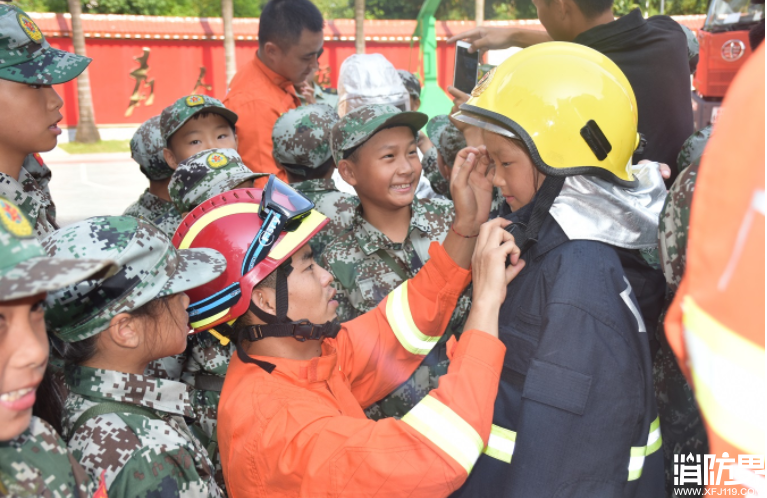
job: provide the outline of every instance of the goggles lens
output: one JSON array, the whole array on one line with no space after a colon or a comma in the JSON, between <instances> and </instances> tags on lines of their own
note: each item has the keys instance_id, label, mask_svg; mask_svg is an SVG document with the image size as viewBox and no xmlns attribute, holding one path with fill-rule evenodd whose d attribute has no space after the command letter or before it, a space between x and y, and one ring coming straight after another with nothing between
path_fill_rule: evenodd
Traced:
<instances>
[{"instance_id":1,"label":"goggles lens","mask_svg":"<svg viewBox=\"0 0 767 498\"><path fill-rule=\"evenodd\" d=\"M253 269L257 264L265 259L272 247L283 231L294 231L310 213L315 206L313 202L271 174L263 193L259 211L259 215L264 221L245 255L241 271L243 276Z\"/></svg>"}]
</instances>

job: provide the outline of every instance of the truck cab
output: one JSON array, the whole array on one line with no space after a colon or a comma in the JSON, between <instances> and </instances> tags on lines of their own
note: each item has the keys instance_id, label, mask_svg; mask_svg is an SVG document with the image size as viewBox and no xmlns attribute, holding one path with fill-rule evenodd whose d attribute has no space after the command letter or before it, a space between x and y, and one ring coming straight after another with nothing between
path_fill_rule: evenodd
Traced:
<instances>
[{"instance_id":1,"label":"truck cab","mask_svg":"<svg viewBox=\"0 0 767 498\"><path fill-rule=\"evenodd\" d=\"M693 80L692 103L696 129L700 129L708 125L716 122L722 100L734 76L752 52L749 43L748 35L751 28L764 20L764 3L751 2L747 0L711 0L704 26L698 31L699 53L699 60Z\"/></svg>"}]
</instances>

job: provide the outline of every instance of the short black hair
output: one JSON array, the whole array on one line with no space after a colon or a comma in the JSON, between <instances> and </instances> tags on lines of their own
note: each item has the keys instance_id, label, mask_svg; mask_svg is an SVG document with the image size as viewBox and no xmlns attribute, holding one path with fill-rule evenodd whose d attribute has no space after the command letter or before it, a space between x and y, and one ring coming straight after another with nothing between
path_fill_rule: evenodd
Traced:
<instances>
[{"instance_id":1,"label":"short black hair","mask_svg":"<svg viewBox=\"0 0 767 498\"><path fill-rule=\"evenodd\" d=\"M293 45L299 40L304 29L314 33L323 32L324 20L321 13L315 5L309 0L270 0L264 7L261 14L259 24L258 41L261 46L269 42L275 43L284 49Z\"/></svg>"},{"instance_id":2,"label":"short black hair","mask_svg":"<svg viewBox=\"0 0 767 498\"><path fill-rule=\"evenodd\" d=\"M603 13L609 9L612 10L613 4L613 0L574 0L574 1L585 17L591 19Z\"/></svg>"}]
</instances>

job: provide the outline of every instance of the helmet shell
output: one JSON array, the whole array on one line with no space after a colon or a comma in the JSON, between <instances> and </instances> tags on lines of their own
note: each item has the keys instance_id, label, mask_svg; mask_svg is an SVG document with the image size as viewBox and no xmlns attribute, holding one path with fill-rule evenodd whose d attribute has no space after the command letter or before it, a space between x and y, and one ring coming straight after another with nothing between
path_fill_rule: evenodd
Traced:
<instances>
[{"instance_id":1,"label":"helmet shell","mask_svg":"<svg viewBox=\"0 0 767 498\"><path fill-rule=\"evenodd\" d=\"M214 196L198 206L185 217L173 237L173 245L178 248L212 248L220 252L226 260L227 268L219 277L208 283L187 292L192 303L205 299L238 282L243 293L236 304L207 319L191 324L196 332L207 330L220 324L233 321L248 310L253 288L296 252L328 223L328 218L316 210L312 210L295 231L281 233L266 258L243 276L242 271L244 257L264 222L258 214L263 189L237 189Z\"/></svg>"},{"instance_id":2,"label":"helmet shell","mask_svg":"<svg viewBox=\"0 0 767 498\"><path fill-rule=\"evenodd\" d=\"M536 166L546 175L563 176L583 174L596 174L623 186L633 186L634 178L631 169L631 157L641 141L637 131L637 107L635 95L627 79L615 63L602 54L590 48L575 43L549 42L529 47L517 53L483 77L472 92L472 96L455 117L459 120L521 140L525 143ZM584 137L584 128L593 121L609 143L605 157L600 158Z\"/></svg>"}]
</instances>

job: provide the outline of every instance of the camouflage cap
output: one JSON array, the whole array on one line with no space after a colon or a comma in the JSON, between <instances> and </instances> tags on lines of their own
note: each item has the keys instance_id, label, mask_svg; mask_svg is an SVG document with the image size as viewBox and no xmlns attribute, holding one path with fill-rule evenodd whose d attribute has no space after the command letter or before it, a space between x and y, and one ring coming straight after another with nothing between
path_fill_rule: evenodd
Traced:
<instances>
[{"instance_id":1,"label":"camouflage cap","mask_svg":"<svg viewBox=\"0 0 767 498\"><path fill-rule=\"evenodd\" d=\"M412 73L406 70L400 69L397 71L401 79L409 94L413 98L420 99L421 90L421 86L420 82L416 76Z\"/></svg>"},{"instance_id":2,"label":"camouflage cap","mask_svg":"<svg viewBox=\"0 0 767 498\"><path fill-rule=\"evenodd\" d=\"M688 58L690 62L695 61L697 65L696 59L699 55L699 42L695 33L686 26L680 23L680 25L684 32L686 37L688 53Z\"/></svg>"},{"instance_id":3,"label":"camouflage cap","mask_svg":"<svg viewBox=\"0 0 767 498\"><path fill-rule=\"evenodd\" d=\"M441 156L444 163L450 168L452 168L456 159L458 152L467 146L465 138L462 132L455 127L451 122L440 135L437 145L435 144Z\"/></svg>"},{"instance_id":4,"label":"camouflage cap","mask_svg":"<svg viewBox=\"0 0 767 498\"><path fill-rule=\"evenodd\" d=\"M291 170L290 165L298 165L313 169L320 167L331 158L330 141L331 130L339 118L334 109L324 104L302 106L288 111L280 116L277 120L272 131L273 147L273 156L287 170L297 174L304 173Z\"/></svg>"},{"instance_id":5,"label":"camouflage cap","mask_svg":"<svg viewBox=\"0 0 767 498\"><path fill-rule=\"evenodd\" d=\"M677 158L677 163L678 171L681 171L692 164L700 161L706 145L711 135L713 125L709 125L704 128L695 132L683 143L682 148Z\"/></svg>"},{"instance_id":6,"label":"camouflage cap","mask_svg":"<svg viewBox=\"0 0 767 498\"><path fill-rule=\"evenodd\" d=\"M163 151L165 144L160 129L160 121L161 117L157 115L144 122L137 130L130 141L131 157L138 163L143 174L151 181L157 181L167 179L172 175L174 170L168 165L163 156Z\"/></svg>"},{"instance_id":7,"label":"camouflage cap","mask_svg":"<svg viewBox=\"0 0 767 498\"><path fill-rule=\"evenodd\" d=\"M211 281L224 271L227 263L220 253L211 249L176 250L168 237L147 220L126 216L98 216L64 227L45 238L42 243L49 255L58 257L83 258L108 258L118 263L117 273L106 279L88 280L48 293L45 317L50 331L66 342L76 342L95 335L108 328L110 320L119 313L130 312L155 299L186 291Z\"/></svg>"},{"instance_id":8,"label":"camouflage cap","mask_svg":"<svg viewBox=\"0 0 767 498\"><path fill-rule=\"evenodd\" d=\"M331 144L332 154L337 164L342 159L345 151L360 146L381 129L399 125L411 127L415 135L426 123L429 118L423 113L411 111L402 111L393 105L366 105L354 109L339 120L334 126L331 133Z\"/></svg>"},{"instance_id":9,"label":"camouflage cap","mask_svg":"<svg viewBox=\"0 0 767 498\"><path fill-rule=\"evenodd\" d=\"M160 124L162 137L167 143L170 137L190 119L195 115L202 112L206 112L218 114L224 117L234 127L238 118L237 114L224 106L222 102L212 97L205 95L197 95L196 94L180 98L162 111Z\"/></svg>"},{"instance_id":10,"label":"camouflage cap","mask_svg":"<svg viewBox=\"0 0 767 498\"><path fill-rule=\"evenodd\" d=\"M48 257L39 241L35 237L33 226L17 206L4 198L0 198L0 301L9 301L60 289L90 277L105 269L116 271L116 265L111 261L104 259L69 259Z\"/></svg>"},{"instance_id":11,"label":"camouflage cap","mask_svg":"<svg viewBox=\"0 0 767 498\"><path fill-rule=\"evenodd\" d=\"M51 47L36 24L24 11L13 5L0 3L0 78L22 83L48 85L62 83L72 80L85 70L92 59L57 49Z\"/></svg>"},{"instance_id":12,"label":"camouflage cap","mask_svg":"<svg viewBox=\"0 0 767 498\"><path fill-rule=\"evenodd\" d=\"M179 164L172 176L168 187L171 200L179 213L187 213L208 198L233 189L243 182L266 176L266 173L254 173L244 165L240 156L234 149L209 149L196 154Z\"/></svg>"},{"instance_id":13,"label":"camouflage cap","mask_svg":"<svg viewBox=\"0 0 767 498\"><path fill-rule=\"evenodd\" d=\"M437 115L429 120L426 126L426 134L429 138L436 146L442 133L450 123L449 116L447 115Z\"/></svg>"}]
</instances>

